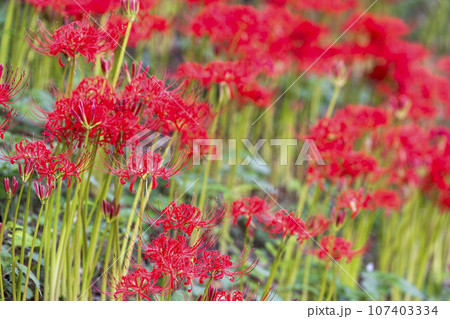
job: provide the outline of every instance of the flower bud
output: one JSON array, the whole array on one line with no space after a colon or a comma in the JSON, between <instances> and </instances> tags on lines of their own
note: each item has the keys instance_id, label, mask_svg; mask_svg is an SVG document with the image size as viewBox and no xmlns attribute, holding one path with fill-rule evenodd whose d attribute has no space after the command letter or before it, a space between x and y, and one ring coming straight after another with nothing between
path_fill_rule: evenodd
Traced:
<instances>
[{"instance_id":1,"label":"flower bud","mask_svg":"<svg viewBox=\"0 0 450 319\"><path fill-rule=\"evenodd\" d=\"M29 160L28 159L25 163L24 167L22 170L22 165L19 163L18 165L19 173L23 182L26 183L30 178L33 172L34 164L34 162Z\"/></svg>"},{"instance_id":2,"label":"flower bud","mask_svg":"<svg viewBox=\"0 0 450 319\"><path fill-rule=\"evenodd\" d=\"M16 192L18 187L18 182L15 177L13 177L11 187L10 186L10 182L9 178L4 178L3 182L4 182L5 191L9 199L12 199Z\"/></svg>"},{"instance_id":3,"label":"flower bud","mask_svg":"<svg viewBox=\"0 0 450 319\"><path fill-rule=\"evenodd\" d=\"M346 216L346 212L342 210L333 210L332 217L333 221L334 219L335 224L338 228L340 226L344 223Z\"/></svg>"},{"instance_id":4,"label":"flower bud","mask_svg":"<svg viewBox=\"0 0 450 319\"><path fill-rule=\"evenodd\" d=\"M338 61L334 61L328 71L328 75L330 80L335 86L340 88L344 86L349 78L351 68L347 68L347 67L343 61L341 60L336 60Z\"/></svg>"},{"instance_id":5,"label":"flower bud","mask_svg":"<svg viewBox=\"0 0 450 319\"><path fill-rule=\"evenodd\" d=\"M114 59L114 55L113 54L110 58L106 58L102 57L100 59L101 63L100 63L102 71L105 75L108 75L111 69L113 60Z\"/></svg>"},{"instance_id":6,"label":"flower bud","mask_svg":"<svg viewBox=\"0 0 450 319\"><path fill-rule=\"evenodd\" d=\"M123 9L126 15L131 22L133 22L136 18L137 15L139 11L139 4L140 6L139 0L121 0L122 9Z\"/></svg>"},{"instance_id":7,"label":"flower bud","mask_svg":"<svg viewBox=\"0 0 450 319\"><path fill-rule=\"evenodd\" d=\"M115 205L105 200L102 203L102 208L105 218L107 222L112 222L118 215L119 214L121 205L119 203L116 208Z\"/></svg>"},{"instance_id":8,"label":"flower bud","mask_svg":"<svg viewBox=\"0 0 450 319\"><path fill-rule=\"evenodd\" d=\"M53 189L53 185L51 181L49 181L47 185L45 185L36 181L34 181L34 186L36 193L42 204L45 204L51 193Z\"/></svg>"},{"instance_id":9,"label":"flower bud","mask_svg":"<svg viewBox=\"0 0 450 319\"><path fill-rule=\"evenodd\" d=\"M404 95L399 95L401 96L391 96L388 101L389 106L393 109L395 117L400 120L405 120L407 117L409 113L412 104L410 99L408 97Z\"/></svg>"}]
</instances>

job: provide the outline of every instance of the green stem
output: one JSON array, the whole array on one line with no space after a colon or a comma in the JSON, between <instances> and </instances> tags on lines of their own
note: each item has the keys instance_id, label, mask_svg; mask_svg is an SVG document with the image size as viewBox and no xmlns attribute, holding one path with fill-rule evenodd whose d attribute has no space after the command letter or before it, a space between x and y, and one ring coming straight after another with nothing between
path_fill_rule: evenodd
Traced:
<instances>
[{"instance_id":1,"label":"green stem","mask_svg":"<svg viewBox=\"0 0 450 319\"><path fill-rule=\"evenodd\" d=\"M144 185L143 180L141 180L138 187L131 209L126 228L125 235L126 237L129 234L134 217L136 208L140 197L141 192L143 192ZM121 267L123 266L124 258L126 251L128 241L124 239L120 253L119 260L119 266Z\"/></svg>"},{"instance_id":2,"label":"green stem","mask_svg":"<svg viewBox=\"0 0 450 319\"><path fill-rule=\"evenodd\" d=\"M11 200L12 199L8 198L5 210L2 221L2 225L0 231L0 253L2 250L3 238L7 223L7 219ZM3 301L5 300L3 288L3 282L2 269L2 265L0 261L0 288L1 300Z\"/></svg>"},{"instance_id":3,"label":"green stem","mask_svg":"<svg viewBox=\"0 0 450 319\"><path fill-rule=\"evenodd\" d=\"M107 285L107 276L105 276L105 274L108 270L110 257L112 249L114 234L112 230L109 235L109 237L107 245L105 257L102 276L102 282L101 287L102 291L106 293ZM105 301L106 299L106 294L104 293L101 296L101 301Z\"/></svg>"},{"instance_id":4,"label":"green stem","mask_svg":"<svg viewBox=\"0 0 450 319\"><path fill-rule=\"evenodd\" d=\"M13 301L16 301L16 285L15 270L16 266L15 253L15 244L16 228L19 208L25 184L26 183L22 183L17 202L15 210L13 226L12 233L11 256L12 254L12 283L13 297Z\"/></svg>"},{"instance_id":5,"label":"green stem","mask_svg":"<svg viewBox=\"0 0 450 319\"><path fill-rule=\"evenodd\" d=\"M37 220L35 229L32 241L29 257L27 270L26 274L24 292L23 297L23 301L26 301L26 295L28 287L29 278L31 270L32 258L34 251L37 236L41 217L42 212L45 205L46 204L41 204L41 206Z\"/></svg>"},{"instance_id":6,"label":"green stem","mask_svg":"<svg viewBox=\"0 0 450 319\"><path fill-rule=\"evenodd\" d=\"M22 237L20 256L20 264L24 264L25 253L25 249L27 230L29 211L31 196L32 182L31 184L31 180L28 184L26 203L24 218L23 224ZM20 285L22 285L22 281L23 273L21 270L19 273L18 281ZM17 300L21 300L21 294L22 290L20 286L20 288L17 292L18 296L17 295Z\"/></svg>"},{"instance_id":7,"label":"green stem","mask_svg":"<svg viewBox=\"0 0 450 319\"><path fill-rule=\"evenodd\" d=\"M3 63L7 63L8 59L10 45L9 45L11 37L11 32L12 32L11 28L14 18L14 6L16 1L12 0L9 4L7 9L6 18L3 29L1 42L0 49L0 61Z\"/></svg>"},{"instance_id":8,"label":"green stem","mask_svg":"<svg viewBox=\"0 0 450 319\"><path fill-rule=\"evenodd\" d=\"M336 85L334 89L332 97L326 113L326 117L329 118L332 116L335 105L336 105L337 99L338 98L341 87Z\"/></svg>"},{"instance_id":9,"label":"green stem","mask_svg":"<svg viewBox=\"0 0 450 319\"><path fill-rule=\"evenodd\" d=\"M267 281L262 295L265 296L269 293L270 290L276 274L280 260L282 255L283 249L287 240L287 237L280 239L280 242L274 262L272 265L269 276Z\"/></svg>"},{"instance_id":10,"label":"green stem","mask_svg":"<svg viewBox=\"0 0 450 319\"><path fill-rule=\"evenodd\" d=\"M303 281L302 300L303 301L307 301L308 299L309 281L310 277L309 277L311 265L311 255L309 254L308 253L305 259L305 265Z\"/></svg>"},{"instance_id":11,"label":"green stem","mask_svg":"<svg viewBox=\"0 0 450 319\"><path fill-rule=\"evenodd\" d=\"M130 35L133 22L129 20L127 27L125 35L121 46L118 47L119 52L119 56L116 62L114 69L112 82L111 83L114 88L118 80L124 57L124 53L125 54L128 41Z\"/></svg>"},{"instance_id":12,"label":"green stem","mask_svg":"<svg viewBox=\"0 0 450 319\"><path fill-rule=\"evenodd\" d=\"M202 300L202 301L206 301L208 294L208 292L212 282L212 277L210 277L206 286L203 293Z\"/></svg>"}]
</instances>

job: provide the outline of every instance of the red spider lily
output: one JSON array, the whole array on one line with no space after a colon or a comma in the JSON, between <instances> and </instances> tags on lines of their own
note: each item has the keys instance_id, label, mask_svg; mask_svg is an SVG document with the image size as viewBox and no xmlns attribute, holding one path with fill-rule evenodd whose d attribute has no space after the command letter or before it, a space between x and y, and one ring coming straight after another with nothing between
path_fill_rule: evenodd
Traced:
<instances>
[{"instance_id":1,"label":"red spider lily","mask_svg":"<svg viewBox=\"0 0 450 319\"><path fill-rule=\"evenodd\" d=\"M102 14L113 11L119 7L120 7L120 0L106 0L101 2L94 0L29 0L25 0L38 8L44 8L46 7L61 14L65 16L69 15L79 17L83 16L87 12L91 14Z\"/></svg>"},{"instance_id":2,"label":"red spider lily","mask_svg":"<svg viewBox=\"0 0 450 319\"><path fill-rule=\"evenodd\" d=\"M130 191L133 191L133 186L137 179L146 180L151 177L151 188L155 189L158 185L157 179L163 179L167 181L166 187L169 187L169 178L182 173L190 167L186 167L186 153L182 152L175 160L170 160L164 166L162 157L159 153L155 153L150 150L144 152L141 150L132 150L128 157L124 163L116 159L112 159L113 164L109 164L105 163L113 175L119 177L122 184L130 181Z\"/></svg>"},{"instance_id":3,"label":"red spider lily","mask_svg":"<svg viewBox=\"0 0 450 319\"><path fill-rule=\"evenodd\" d=\"M244 301L257 300L257 296L258 288L253 291L249 291L247 288L242 291L238 290L231 291L225 290L219 291L211 285L208 290L207 295L205 300L212 301ZM260 301L271 299L269 294L261 296ZM203 295L199 295L198 301L203 300Z\"/></svg>"},{"instance_id":4,"label":"red spider lily","mask_svg":"<svg viewBox=\"0 0 450 319\"><path fill-rule=\"evenodd\" d=\"M198 265L194 261L196 256L205 249L212 245L212 241L203 237L192 246L188 244L184 236L177 236L176 239L172 239L165 234L161 234L149 243L143 245L143 249L144 257L154 264L153 272L163 274L169 277L170 284L170 288L173 289L176 287L177 283L181 282L185 285L190 285L192 290L192 282L196 275Z\"/></svg>"},{"instance_id":5,"label":"red spider lily","mask_svg":"<svg viewBox=\"0 0 450 319\"><path fill-rule=\"evenodd\" d=\"M203 66L195 63L186 63L178 67L178 77L190 80L194 79L198 81L204 86L208 88L213 83L223 83L228 85L232 98L235 90L240 98L243 101L249 100L260 106L267 106L270 102L272 94L269 90L259 85L256 79L259 75L270 70L271 66L268 63L260 62L256 60L241 59L236 61L213 61Z\"/></svg>"},{"instance_id":6,"label":"red spider lily","mask_svg":"<svg viewBox=\"0 0 450 319\"><path fill-rule=\"evenodd\" d=\"M14 176L12 179L11 185L10 183L10 179L8 178L4 178L3 181L6 194L9 199L12 199L16 192L18 187L18 182Z\"/></svg>"},{"instance_id":7,"label":"red spider lily","mask_svg":"<svg viewBox=\"0 0 450 319\"><path fill-rule=\"evenodd\" d=\"M113 203L107 202L109 201L104 200L102 203L102 210L107 221L108 223L116 219L120 212L121 205L120 202L117 206Z\"/></svg>"},{"instance_id":8,"label":"red spider lily","mask_svg":"<svg viewBox=\"0 0 450 319\"><path fill-rule=\"evenodd\" d=\"M411 185L418 185L423 177L420 173L422 169L426 169L430 164L436 150L430 143L430 133L418 125L412 124L410 125L400 126L394 127L385 132L384 139L384 150L383 155L389 157L389 166L387 170L389 174L389 182L400 185L404 184ZM390 150L389 154L386 150Z\"/></svg>"},{"instance_id":9,"label":"red spider lily","mask_svg":"<svg viewBox=\"0 0 450 319\"><path fill-rule=\"evenodd\" d=\"M246 222L245 227L249 227L254 217L260 222L264 221L270 211L272 207L265 200L255 196L247 198L243 198L234 202L233 201L232 210L233 223L237 225L237 220L242 216L247 218Z\"/></svg>"},{"instance_id":10,"label":"red spider lily","mask_svg":"<svg viewBox=\"0 0 450 319\"><path fill-rule=\"evenodd\" d=\"M24 139L15 145L15 151L13 154L9 154L5 151L1 154L0 159L8 161L12 163L19 163L19 168L21 176L24 181L29 179L34 171L39 175L39 181L45 178L52 182L60 178L68 180L68 185L70 186L72 176L80 180L79 174L88 169L90 162L90 154L86 153L74 163L70 159L76 150L74 148L70 148L63 152L56 155L52 155L52 151L45 145L43 141L29 141ZM22 162L24 165L24 170L22 171Z\"/></svg>"},{"instance_id":11,"label":"red spider lily","mask_svg":"<svg viewBox=\"0 0 450 319\"><path fill-rule=\"evenodd\" d=\"M120 95L120 98L126 100L128 104L134 105L137 113L143 108L142 117L146 122L147 129L160 129L164 135L169 135L173 132L177 132L181 134L181 143L192 146L193 138L207 138L207 129L212 118L211 109L210 105L199 101L196 95L191 93L189 95L185 88L168 86L162 81L152 76L148 78L146 76L148 68L143 69L140 64L138 67L133 62L131 72L125 67L125 73L129 83L124 88Z\"/></svg>"},{"instance_id":12,"label":"red spider lily","mask_svg":"<svg viewBox=\"0 0 450 319\"><path fill-rule=\"evenodd\" d=\"M34 186L36 193L42 204L45 204L48 198L49 198L54 187L51 181L50 181L45 185L36 181L34 181Z\"/></svg>"},{"instance_id":13,"label":"red spider lily","mask_svg":"<svg viewBox=\"0 0 450 319\"><path fill-rule=\"evenodd\" d=\"M187 3L191 5L208 5L219 2L226 2L223 0L186 0Z\"/></svg>"},{"instance_id":14,"label":"red spider lily","mask_svg":"<svg viewBox=\"0 0 450 319\"><path fill-rule=\"evenodd\" d=\"M376 175L380 172L376 158L363 152L359 152L347 151L349 152L336 153L328 152L330 153L320 152L326 164L322 166L317 166L317 165L308 167L308 181L311 182L318 181L322 187L323 185L323 180L342 181L348 178L351 185L357 177L364 177L370 174Z\"/></svg>"},{"instance_id":15,"label":"red spider lily","mask_svg":"<svg viewBox=\"0 0 450 319\"><path fill-rule=\"evenodd\" d=\"M324 236L319 243L321 248L314 251L318 258L324 260L331 258L335 261L339 261L343 258L347 258L347 262L350 262L353 257L362 254L364 250L360 249L361 250L352 250L352 243L342 238L333 236Z\"/></svg>"},{"instance_id":16,"label":"red spider lily","mask_svg":"<svg viewBox=\"0 0 450 319\"><path fill-rule=\"evenodd\" d=\"M265 223L266 228L270 235L274 235L281 234L283 238L288 234L297 237L297 241L302 242L310 237L307 230L306 223L300 218L294 217L294 212L287 213L284 209L277 212L267 221Z\"/></svg>"},{"instance_id":17,"label":"red spider lily","mask_svg":"<svg viewBox=\"0 0 450 319\"><path fill-rule=\"evenodd\" d=\"M136 17L134 21L131 29L130 36L127 46L132 47L136 47L140 43L147 41L157 32L163 32L167 30L169 26L168 21L164 18L160 16L156 15L144 10L140 10ZM128 23L128 18L116 15L114 15L110 18L109 23L120 26L125 27Z\"/></svg>"},{"instance_id":18,"label":"red spider lily","mask_svg":"<svg viewBox=\"0 0 450 319\"><path fill-rule=\"evenodd\" d=\"M208 35L212 41L227 51L232 52L238 48L241 49L250 46L252 42L263 43L265 36L264 32L266 29L262 22L262 18L257 10L251 6L237 5L233 6L219 3L205 7L195 18L191 26L191 32L200 37L206 35Z\"/></svg>"},{"instance_id":19,"label":"red spider lily","mask_svg":"<svg viewBox=\"0 0 450 319\"><path fill-rule=\"evenodd\" d=\"M4 106L10 114L9 106L16 101L22 96L24 89L27 85L27 82L25 78L25 72L20 73L18 68L14 71L8 68L2 64L0 64L0 105ZM0 133L1 131L1 125L0 127Z\"/></svg>"},{"instance_id":20,"label":"red spider lily","mask_svg":"<svg viewBox=\"0 0 450 319\"><path fill-rule=\"evenodd\" d=\"M349 189L344 192L337 198L336 209L346 209L350 210L351 214L351 219L357 216L361 210L367 209L372 211L374 207L371 204L371 195L364 195L364 191L362 188L358 191L351 189Z\"/></svg>"},{"instance_id":21,"label":"red spider lily","mask_svg":"<svg viewBox=\"0 0 450 319\"><path fill-rule=\"evenodd\" d=\"M369 77L378 82L384 81L378 84L379 88L386 92L405 94L411 97L413 100L418 99L419 106L414 106L415 110L411 110L413 116L418 118L422 116L433 116L436 109L432 106L427 106L425 110L423 105L430 96L416 87L433 85L435 81L430 81L431 76L426 74L418 68L416 62L420 61L427 55L427 51L422 45L405 41L400 38L409 32L407 25L401 20L396 18L385 16L378 17L370 14L365 14L361 16L357 14L348 20L344 27L346 30L352 24L352 28L348 32L355 34L355 39L350 43L344 44L343 51L352 58L374 58L372 63L373 67L369 72ZM422 75L417 77L417 80L411 81L412 77L416 78L414 74L419 71ZM392 85L393 80L397 85ZM412 81L415 85L410 85Z\"/></svg>"},{"instance_id":22,"label":"red spider lily","mask_svg":"<svg viewBox=\"0 0 450 319\"><path fill-rule=\"evenodd\" d=\"M249 254L245 257L241 254L237 262L232 263L231 256L223 255L218 251L204 251L195 259L196 269L196 276L202 284L207 279L218 280L226 277L232 282L250 273L256 266L257 261L252 262L251 265L244 269L241 269L251 255Z\"/></svg>"},{"instance_id":23,"label":"red spider lily","mask_svg":"<svg viewBox=\"0 0 450 319\"><path fill-rule=\"evenodd\" d=\"M164 291L162 287L158 286L158 281L161 277L161 274L157 272L149 272L143 266L133 264L131 267L132 270L126 275L121 277L119 281L113 286L114 290L114 299L128 300L134 297L139 297L143 300L151 300Z\"/></svg>"},{"instance_id":24,"label":"red spider lily","mask_svg":"<svg viewBox=\"0 0 450 319\"><path fill-rule=\"evenodd\" d=\"M218 225L222 219L224 214L224 209L219 209L218 207L214 207L210 212L205 214L198 208L191 205L182 203L179 205L173 200L167 207L163 209L160 217L156 219L149 218L146 223L157 226L163 226L165 234L171 229L183 231L185 233L189 236L191 236L194 229L199 228L205 229L214 227Z\"/></svg>"},{"instance_id":25,"label":"red spider lily","mask_svg":"<svg viewBox=\"0 0 450 319\"><path fill-rule=\"evenodd\" d=\"M366 133L371 131L379 127L382 127L389 123L389 118L387 112L380 108L376 108L363 105L350 105L340 110L331 118L322 118L315 126L311 128L310 133L307 138L313 139L319 151L324 152L329 151L338 152L351 150L355 141L360 138Z\"/></svg>"},{"instance_id":26,"label":"red spider lily","mask_svg":"<svg viewBox=\"0 0 450 319\"><path fill-rule=\"evenodd\" d=\"M271 71L271 65L264 61L241 59L234 61L213 61L203 65L189 62L181 65L178 68L178 76L182 78L194 79L198 81L207 88L213 83L222 83L227 84L232 92L232 85L239 87L254 81L260 74Z\"/></svg>"},{"instance_id":27,"label":"red spider lily","mask_svg":"<svg viewBox=\"0 0 450 319\"><path fill-rule=\"evenodd\" d=\"M444 73L447 77L450 77L450 56L445 56L441 58L440 58L437 65L440 71Z\"/></svg>"},{"instance_id":28,"label":"red spider lily","mask_svg":"<svg viewBox=\"0 0 450 319\"><path fill-rule=\"evenodd\" d=\"M329 219L320 214L316 215L312 215L307 221L305 225L309 235L312 237L315 237L325 232L329 227L330 223L331 223Z\"/></svg>"},{"instance_id":29,"label":"red spider lily","mask_svg":"<svg viewBox=\"0 0 450 319\"><path fill-rule=\"evenodd\" d=\"M397 192L390 190L386 190L380 189L370 194L370 201L374 208L384 208L390 210L394 210L399 209L401 205L401 201L397 193Z\"/></svg>"},{"instance_id":30,"label":"red spider lily","mask_svg":"<svg viewBox=\"0 0 450 319\"><path fill-rule=\"evenodd\" d=\"M232 291L234 292L226 291L218 291L220 292L216 292L213 299L211 300L216 301L243 301L244 299L243 293L240 291Z\"/></svg>"},{"instance_id":31,"label":"red spider lily","mask_svg":"<svg viewBox=\"0 0 450 319\"><path fill-rule=\"evenodd\" d=\"M329 13L346 11L351 9L357 6L358 2L357 0L337 0L331 2L327 0L304 0L300 2L293 0L282 0L277 2L289 4L293 6L298 9L307 9L319 11L323 11Z\"/></svg>"},{"instance_id":32,"label":"red spider lily","mask_svg":"<svg viewBox=\"0 0 450 319\"><path fill-rule=\"evenodd\" d=\"M26 35L26 39L33 50L43 55L58 56L59 65L65 66L61 59L63 55L67 58L74 58L81 54L87 60L85 61L95 63L97 56L102 53L113 51L116 47L123 30L106 25L97 29L94 25L90 24L88 18L84 18L78 22L78 20L66 25L60 27L51 33L44 26L40 21L38 25L39 28L37 32L31 32Z\"/></svg>"},{"instance_id":33,"label":"red spider lily","mask_svg":"<svg viewBox=\"0 0 450 319\"><path fill-rule=\"evenodd\" d=\"M65 141L70 145L73 141L77 141L81 145L85 138L88 128L90 140L100 146L109 145L122 154L125 142L132 137L144 127L139 122L139 118L131 101L118 98L108 82L105 78L98 76L99 77L83 79L73 92L71 98L62 98L57 101L55 105L55 109L51 112L46 112L40 117L46 121L45 125L46 131L43 133L52 140Z\"/></svg>"},{"instance_id":34,"label":"red spider lily","mask_svg":"<svg viewBox=\"0 0 450 319\"><path fill-rule=\"evenodd\" d=\"M4 120L3 118L3 122L0 122L0 139L3 139L4 135L4 131L5 132L10 129L15 125L14 121L17 116L17 112L16 110L12 110L10 109L6 114Z\"/></svg>"},{"instance_id":35,"label":"red spider lily","mask_svg":"<svg viewBox=\"0 0 450 319\"><path fill-rule=\"evenodd\" d=\"M432 158L427 168L427 172L424 177L422 183L422 187L427 194L433 197L437 196L442 208L446 210L450 208L450 161L447 159L450 158L450 129L442 127L437 127L430 131L430 143L434 147L434 151L431 153Z\"/></svg>"},{"instance_id":36,"label":"red spider lily","mask_svg":"<svg viewBox=\"0 0 450 319\"><path fill-rule=\"evenodd\" d=\"M135 20L138 13L139 12L140 2L139 0L121 0L122 10L123 10L130 21L134 21Z\"/></svg>"}]
</instances>

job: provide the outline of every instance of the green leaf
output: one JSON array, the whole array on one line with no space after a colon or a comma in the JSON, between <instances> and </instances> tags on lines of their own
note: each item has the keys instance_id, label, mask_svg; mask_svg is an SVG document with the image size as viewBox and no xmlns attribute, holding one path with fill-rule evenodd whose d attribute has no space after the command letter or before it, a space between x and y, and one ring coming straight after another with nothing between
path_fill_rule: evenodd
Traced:
<instances>
[{"instance_id":1,"label":"green leaf","mask_svg":"<svg viewBox=\"0 0 450 319\"><path fill-rule=\"evenodd\" d=\"M30 273L29 277L33 282L37 288L40 294L41 294L40 288L40 284L38 279L36 277L32 271L30 271ZM16 265L22 272L24 276L24 278L26 278L27 268L25 265L18 263L16 263ZM28 298L28 295L27 296Z\"/></svg>"},{"instance_id":2,"label":"green leaf","mask_svg":"<svg viewBox=\"0 0 450 319\"><path fill-rule=\"evenodd\" d=\"M411 296L422 299L426 299L425 294L415 287L415 286L405 279L395 274L390 273L386 273L375 271L373 272L362 272L362 279L363 277L362 283L363 287L376 299L381 299L383 295L389 294L392 287L398 288L402 292Z\"/></svg>"},{"instance_id":3,"label":"green leaf","mask_svg":"<svg viewBox=\"0 0 450 319\"><path fill-rule=\"evenodd\" d=\"M15 238L15 242L17 247L21 247L22 243L22 239L23 233L21 230L17 231L16 229ZM32 243L33 237L27 233L25 235L25 247L31 247ZM35 247L39 247L41 242L40 243L40 239L37 238L35 242ZM12 238L12 234L9 234L9 237Z\"/></svg>"}]
</instances>

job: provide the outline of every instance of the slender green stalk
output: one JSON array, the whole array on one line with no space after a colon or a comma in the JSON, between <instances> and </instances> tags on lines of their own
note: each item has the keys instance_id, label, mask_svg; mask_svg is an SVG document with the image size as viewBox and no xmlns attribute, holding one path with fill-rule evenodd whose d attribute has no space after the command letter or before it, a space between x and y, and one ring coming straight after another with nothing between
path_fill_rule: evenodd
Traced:
<instances>
[{"instance_id":1,"label":"slender green stalk","mask_svg":"<svg viewBox=\"0 0 450 319\"><path fill-rule=\"evenodd\" d=\"M141 195L141 201L138 219L137 221L139 229L139 233L138 240L139 238L138 245L138 251L137 262L139 266L141 262L142 241L142 237L143 231L142 233L143 221L143 215L146 205L145 191L144 193L142 190Z\"/></svg>"},{"instance_id":2,"label":"slender green stalk","mask_svg":"<svg viewBox=\"0 0 450 319\"><path fill-rule=\"evenodd\" d=\"M341 87L337 85L336 85L334 89L332 97L330 102L326 113L326 117L329 118L332 116L339 94Z\"/></svg>"},{"instance_id":3,"label":"slender green stalk","mask_svg":"<svg viewBox=\"0 0 450 319\"><path fill-rule=\"evenodd\" d=\"M308 299L309 282L310 276L309 277L311 265L311 260L312 258L310 254L307 254L305 259L305 263L303 279L303 284L302 297L302 301L307 301Z\"/></svg>"},{"instance_id":4,"label":"slender green stalk","mask_svg":"<svg viewBox=\"0 0 450 319\"><path fill-rule=\"evenodd\" d=\"M30 273L31 271L32 258L34 251L37 236L40 222L41 215L45 204L41 204L40 210L38 216L34 233L31 246L30 251L27 269L25 281L25 284L23 297L23 301L26 301L26 295L28 287Z\"/></svg>"},{"instance_id":5,"label":"slender green stalk","mask_svg":"<svg viewBox=\"0 0 450 319\"><path fill-rule=\"evenodd\" d=\"M22 265L24 264L25 252L26 239L27 231L27 227L28 221L29 211L31 196L32 183L30 181L28 184L26 203L23 225L22 234L22 238L20 254L20 258L19 260ZM19 273L18 282L21 286L22 284L23 272L21 271ZM21 300L21 294L22 290L20 286L17 292L17 300Z\"/></svg>"},{"instance_id":6,"label":"slender green stalk","mask_svg":"<svg viewBox=\"0 0 450 319\"><path fill-rule=\"evenodd\" d=\"M127 27L125 35L121 46L120 46L116 49L119 50L119 54L115 64L114 67L112 82L111 82L113 87L115 87L119 77L124 58L124 54L125 54L128 41L130 35L133 22L129 20Z\"/></svg>"},{"instance_id":7,"label":"slender green stalk","mask_svg":"<svg viewBox=\"0 0 450 319\"><path fill-rule=\"evenodd\" d=\"M275 277L281 258L287 239L287 237L280 239L280 243L273 263L271 268L270 273L263 291L262 295L265 296L268 294L272 286L273 280L274 282Z\"/></svg>"},{"instance_id":8,"label":"slender green stalk","mask_svg":"<svg viewBox=\"0 0 450 319\"><path fill-rule=\"evenodd\" d=\"M130 212L126 228L125 235L126 237L130 233L131 227L135 214L136 209L138 202L141 197L141 192L145 191L144 190L144 184L143 180L141 180L138 187ZM119 257L119 266L122 267L123 265L124 257L126 253L126 250L128 242L125 238L123 242Z\"/></svg>"},{"instance_id":9,"label":"slender green stalk","mask_svg":"<svg viewBox=\"0 0 450 319\"><path fill-rule=\"evenodd\" d=\"M328 268L329 267L325 266L325 270L323 274L320 291L319 296L320 297L316 300L319 301L323 301L325 294L326 285L327 281L328 272Z\"/></svg>"},{"instance_id":10,"label":"slender green stalk","mask_svg":"<svg viewBox=\"0 0 450 319\"><path fill-rule=\"evenodd\" d=\"M109 234L109 238L108 241L105 255L104 264L102 272L102 279L101 288L103 292L107 292L107 282L108 278L105 275L109 268L109 265L112 248L113 243L114 239L114 232L111 231ZM105 301L106 299L106 294L103 293L100 300Z\"/></svg>"},{"instance_id":11,"label":"slender green stalk","mask_svg":"<svg viewBox=\"0 0 450 319\"><path fill-rule=\"evenodd\" d=\"M16 268L15 251L15 246L16 228L18 216L18 212L25 184L26 183L22 183L22 184L17 201L15 210L13 226L12 231L12 242L11 246L12 264L12 287L13 301L16 301L16 281L15 272Z\"/></svg>"},{"instance_id":12,"label":"slender green stalk","mask_svg":"<svg viewBox=\"0 0 450 319\"><path fill-rule=\"evenodd\" d=\"M214 278L210 277L206 286L203 293L202 300L202 301L206 301L206 300L208 296L208 292L212 282L212 279Z\"/></svg>"},{"instance_id":13,"label":"slender green stalk","mask_svg":"<svg viewBox=\"0 0 450 319\"><path fill-rule=\"evenodd\" d=\"M0 230L0 253L2 250L3 238L7 223L7 219L11 200L12 199L8 198L6 205L5 211L3 215L2 221L3 223ZM0 261L0 296L2 301L4 301L5 300L3 288L3 282L2 269L2 265Z\"/></svg>"},{"instance_id":14,"label":"slender green stalk","mask_svg":"<svg viewBox=\"0 0 450 319\"><path fill-rule=\"evenodd\" d=\"M8 5L6 15L6 19L4 23L3 33L2 33L0 49L0 59L1 63L6 63L8 60L9 51L10 47L10 41L12 33L11 27L14 20L14 12L15 0L11 0Z\"/></svg>"}]
</instances>

